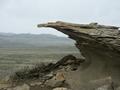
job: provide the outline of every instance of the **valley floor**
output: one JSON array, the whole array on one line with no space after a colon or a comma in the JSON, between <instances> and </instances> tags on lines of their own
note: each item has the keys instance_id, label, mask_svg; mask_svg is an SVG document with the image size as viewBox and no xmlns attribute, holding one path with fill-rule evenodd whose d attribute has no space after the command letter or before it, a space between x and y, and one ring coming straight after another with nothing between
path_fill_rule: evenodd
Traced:
<instances>
[{"instance_id":1,"label":"valley floor","mask_svg":"<svg viewBox=\"0 0 120 90\"><path fill-rule=\"evenodd\" d=\"M65 46L61 47L52 47L36 48L0 48L0 78L2 78L6 76L7 75L11 74L17 70L18 70L27 66L32 66L38 64L42 62L55 62L59 60L64 56L69 55L67 54L72 54L78 56L80 55L78 49L77 51L76 47L71 47L73 46L67 47L69 46Z\"/></svg>"}]
</instances>

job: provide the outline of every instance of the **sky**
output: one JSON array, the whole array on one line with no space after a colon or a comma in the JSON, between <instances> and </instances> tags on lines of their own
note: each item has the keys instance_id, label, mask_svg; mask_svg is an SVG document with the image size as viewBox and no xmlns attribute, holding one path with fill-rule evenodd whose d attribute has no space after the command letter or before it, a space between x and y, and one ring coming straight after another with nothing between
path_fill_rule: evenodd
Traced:
<instances>
[{"instance_id":1,"label":"sky","mask_svg":"<svg viewBox=\"0 0 120 90\"><path fill-rule=\"evenodd\" d=\"M120 0L0 0L0 32L11 33L24 33L43 34L52 34L60 36L65 36L65 35L53 29L45 28L37 28L37 24L49 22L47 21L63 21L75 23L84 23L97 22L101 24L112 25L120 26Z\"/></svg>"}]
</instances>

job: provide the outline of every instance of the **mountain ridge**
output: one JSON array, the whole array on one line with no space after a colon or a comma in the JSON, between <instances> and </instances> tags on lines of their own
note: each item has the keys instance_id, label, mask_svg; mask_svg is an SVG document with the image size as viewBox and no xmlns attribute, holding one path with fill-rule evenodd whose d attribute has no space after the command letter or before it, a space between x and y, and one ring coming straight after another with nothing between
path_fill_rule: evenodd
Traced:
<instances>
[{"instance_id":1,"label":"mountain ridge","mask_svg":"<svg viewBox=\"0 0 120 90\"><path fill-rule=\"evenodd\" d=\"M27 33L23 34L25 33L20 34L8 33L0 33L0 48L21 48L26 47L24 48L28 47L32 47L30 48L35 47L41 47L56 46L61 46L65 45L64 46L68 45L69 46L73 46L74 44L73 45L74 41L70 39L69 39L66 37L60 37L55 35L47 34L25 34Z\"/></svg>"}]
</instances>

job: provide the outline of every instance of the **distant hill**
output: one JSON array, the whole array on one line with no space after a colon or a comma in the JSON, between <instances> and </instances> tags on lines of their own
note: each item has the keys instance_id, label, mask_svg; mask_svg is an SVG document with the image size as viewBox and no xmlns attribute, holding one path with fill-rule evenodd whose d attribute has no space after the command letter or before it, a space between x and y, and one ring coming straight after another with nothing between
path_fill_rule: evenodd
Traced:
<instances>
[{"instance_id":1,"label":"distant hill","mask_svg":"<svg viewBox=\"0 0 120 90\"><path fill-rule=\"evenodd\" d=\"M0 33L0 48L20 48L35 47L43 47L58 46L73 46L74 41L68 38L64 37L59 37L54 35L46 34L22 34L6 33Z\"/></svg>"}]
</instances>

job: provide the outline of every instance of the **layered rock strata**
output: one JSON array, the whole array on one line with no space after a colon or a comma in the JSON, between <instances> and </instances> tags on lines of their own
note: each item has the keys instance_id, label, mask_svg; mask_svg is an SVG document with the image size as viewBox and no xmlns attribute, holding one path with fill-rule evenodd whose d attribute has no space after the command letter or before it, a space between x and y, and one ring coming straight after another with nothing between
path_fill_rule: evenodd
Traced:
<instances>
[{"instance_id":1,"label":"layered rock strata","mask_svg":"<svg viewBox=\"0 0 120 90\"><path fill-rule=\"evenodd\" d=\"M103 78L110 77L111 77L114 83L120 83L120 34L119 27L113 26L99 25L98 23L82 24L76 24L64 22L58 21L56 22L49 22L45 24L38 24L38 27L46 27L55 29L69 36L69 38L70 38L76 41L75 45L80 51L85 59L85 61L79 68L81 69L75 74L77 75L72 75L77 77L73 77L74 80L79 82L82 83L90 82L90 81Z\"/></svg>"}]
</instances>

